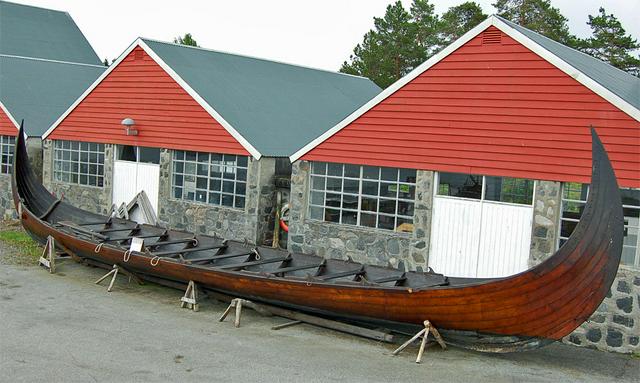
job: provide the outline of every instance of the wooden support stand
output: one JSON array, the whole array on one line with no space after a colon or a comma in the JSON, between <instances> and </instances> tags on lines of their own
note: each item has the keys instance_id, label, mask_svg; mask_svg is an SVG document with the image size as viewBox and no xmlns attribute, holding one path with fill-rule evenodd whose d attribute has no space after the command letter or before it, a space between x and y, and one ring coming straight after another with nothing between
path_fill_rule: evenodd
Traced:
<instances>
[{"instance_id":1,"label":"wooden support stand","mask_svg":"<svg viewBox=\"0 0 640 383\"><path fill-rule=\"evenodd\" d=\"M416 363L420 363L423 355L429 333L431 333L442 349L447 349L446 345L443 340L438 331L427 319L423 323L425 328L420 331L410 339L395 350L391 355L397 355L408 346L413 342L422 336L422 340L416 361Z\"/></svg>"},{"instance_id":2,"label":"wooden support stand","mask_svg":"<svg viewBox=\"0 0 640 383\"><path fill-rule=\"evenodd\" d=\"M141 278L140 278L134 273L116 264L114 264L112 269L106 274L96 281L95 284L100 284L104 280L110 276L112 277L107 289L107 292L111 292L119 271L129 277L129 283L133 278L138 284L143 285L144 283Z\"/></svg>"},{"instance_id":3,"label":"wooden support stand","mask_svg":"<svg viewBox=\"0 0 640 383\"><path fill-rule=\"evenodd\" d=\"M253 304L250 301L239 298L234 298L228 307L219 319L219 322L222 322L226 318L233 308L235 308L235 316L234 325L237 329L240 325L241 313L243 304Z\"/></svg>"},{"instance_id":4,"label":"wooden support stand","mask_svg":"<svg viewBox=\"0 0 640 383\"><path fill-rule=\"evenodd\" d=\"M44 248L41 256L39 259L39 264L48 269L51 274L55 273L55 261L56 257L55 246L55 241L52 236L48 236L47 241Z\"/></svg>"},{"instance_id":5,"label":"wooden support stand","mask_svg":"<svg viewBox=\"0 0 640 383\"><path fill-rule=\"evenodd\" d=\"M196 283L190 280L184 295L181 299L181 308L189 308L196 312L199 311L199 306L197 302L198 293Z\"/></svg>"}]
</instances>

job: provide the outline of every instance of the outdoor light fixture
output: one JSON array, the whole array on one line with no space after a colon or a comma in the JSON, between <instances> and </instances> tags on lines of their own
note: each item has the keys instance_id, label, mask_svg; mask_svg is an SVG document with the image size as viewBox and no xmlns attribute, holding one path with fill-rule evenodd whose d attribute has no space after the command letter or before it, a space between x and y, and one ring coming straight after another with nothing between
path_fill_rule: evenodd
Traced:
<instances>
[{"instance_id":1,"label":"outdoor light fixture","mask_svg":"<svg viewBox=\"0 0 640 383\"><path fill-rule=\"evenodd\" d=\"M121 121L121 123L125 128L125 132L127 136L137 136L138 134L138 130L134 128L135 122L132 118L127 117Z\"/></svg>"}]
</instances>

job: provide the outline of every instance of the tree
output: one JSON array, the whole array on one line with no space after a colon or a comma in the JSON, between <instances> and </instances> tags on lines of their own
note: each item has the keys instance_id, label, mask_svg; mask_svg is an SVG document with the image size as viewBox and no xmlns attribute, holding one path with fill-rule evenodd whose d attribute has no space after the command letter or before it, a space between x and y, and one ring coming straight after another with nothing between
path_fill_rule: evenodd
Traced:
<instances>
[{"instance_id":1,"label":"tree","mask_svg":"<svg viewBox=\"0 0 640 383\"><path fill-rule=\"evenodd\" d=\"M468 1L457 6L450 7L441 17L440 22L438 27L440 44L445 47L457 39L487 18L487 15L483 13L482 8L476 3L472 1Z\"/></svg>"},{"instance_id":2,"label":"tree","mask_svg":"<svg viewBox=\"0 0 640 383\"><path fill-rule=\"evenodd\" d=\"M415 45L416 35L416 26L412 21L411 16L404 8L399 0L393 4L389 5L383 18L374 18L374 28L365 34L363 42L357 45L348 61L344 62L341 68L341 72L366 76L383 88L388 86L406 74L420 62L419 47Z\"/></svg>"},{"instance_id":3,"label":"tree","mask_svg":"<svg viewBox=\"0 0 640 383\"><path fill-rule=\"evenodd\" d=\"M638 41L626 33L619 20L612 14L607 14L604 8L600 6L598 16L589 15L587 24L591 27L593 37L580 41L580 49L584 52L592 56L608 63L618 68L640 77L640 59L632 54L634 50L640 48Z\"/></svg>"},{"instance_id":4,"label":"tree","mask_svg":"<svg viewBox=\"0 0 640 383\"><path fill-rule=\"evenodd\" d=\"M103 62L103 65L107 67L109 66L109 62L107 58L105 58Z\"/></svg>"},{"instance_id":5,"label":"tree","mask_svg":"<svg viewBox=\"0 0 640 383\"><path fill-rule=\"evenodd\" d=\"M493 5L496 9L499 15L513 22L543 35L568 46L576 46L578 40L569 31L566 18L560 13L558 8L552 7L549 0L497 0Z\"/></svg>"},{"instance_id":6,"label":"tree","mask_svg":"<svg viewBox=\"0 0 640 383\"><path fill-rule=\"evenodd\" d=\"M427 0L414 0L411 6L410 10L412 21L415 25L415 37L416 50L418 64L424 61L441 49L442 44L440 40L438 31L440 24L439 16L434 12L434 5Z\"/></svg>"},{"instance_id":7,"label":"tree","mask_svg":"<svg viewBox=\"0 0 640 383\"><path fill-rule=\"evenodd\" d=\"M186 33L183 37L179 36L175 38L174 38L173 42L177 44L178 44L197 47L199 46L196 41L192 36L190 33Z\"/></svg>"}]
</instances>

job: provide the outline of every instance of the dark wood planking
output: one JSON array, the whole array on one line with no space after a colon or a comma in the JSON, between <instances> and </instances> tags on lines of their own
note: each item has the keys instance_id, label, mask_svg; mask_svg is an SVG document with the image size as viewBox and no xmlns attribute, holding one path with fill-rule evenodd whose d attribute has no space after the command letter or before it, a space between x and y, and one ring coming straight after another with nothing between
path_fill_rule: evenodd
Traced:
<instances>
[{"instance_id":1,"label":"dark wood planking","mask_svg":"<svg viewBox=\"0 0 640 383\"><path fill-rule=\"evenodd\" d=\"M569 333L593 312L603 299L615 276L619 259L622 234L622 214L620 204L614 201L618 194L618 189L603 151L595 142L594 147L596 171L603 175L595 174L590 201L575 235L557 254L537 267L512 277L473 285L430 288L386 287L343 282L335 283L238 271L215 270L215 264L209 266L189 265L163 259L155 268L150 265L150 256L134 254L127 265L134 270L173 280L193 280L210 288L233 292L239 296L279 302L285 305L300 306L336 315L419 324L426 318L442 328L471 330L498 334L528 336L557 339ZM24 210L22 218L24 226L37 237L44 238L50 233L62 244L82 257L93 258L105 263L122 262L123 250L105 245L99 254L94 253L95 243L54 229L49 224L38 219L29 209L45 209L53 200L39 195L47 191L28 174L25 151L17 148L16 160L22 159L20 172L26 173L16 180L29 208ZM217 239L199 236L200 246L206 247ZM262 257L275 257L279 252L264 248ZM99 221L99 216L86 213L85 220ZM356 263L341 263L343 268L355 268ZM161 229L142 226L142 232ZM230 247L240 248L241 244L230 243ZM72 209L67 203L60 203L66 209ZM14 188L16 199L18 188Z\"/></svg>"}]
</instances>

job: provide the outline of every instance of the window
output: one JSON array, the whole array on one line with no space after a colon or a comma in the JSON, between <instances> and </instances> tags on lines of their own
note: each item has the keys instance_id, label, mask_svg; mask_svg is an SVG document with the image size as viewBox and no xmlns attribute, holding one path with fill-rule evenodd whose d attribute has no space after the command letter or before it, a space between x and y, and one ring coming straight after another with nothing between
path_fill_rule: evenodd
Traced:
<instances>
[{"instance_id":1,"label":"window","mask_svg":"<svg viewBox=\"0 0 640 383\"><path fill-rule=\"evenodd\" d=\"M15 137L2 135L0 138L0 150L2 155L0 165L0 173L5 174L10 174L12 170L12 165Z\"/></svg>"},{"instance_id":2,"label":"window","mask_svg":"<svg viewBox=\"0 0 640 383\"><path fill-rule=\"evenodd\" d=\"M624 231L623 250L621 260L621 264L640 267L640 240L639 236L640 224L640 190L624 189L620 189L622 199L624 214ZM577 225L585 206L589 191L589 185L578 183L564 183L562 194L562 214L559 239L559 247L565 243Z\"/></svg>"},{"instance_id":3,"label":"window","mask_svg":"<svg viewBox=\"0 0 640 383\"><path fill-rule=\"evenodd\" d=\"M510 203L515 204L531 205L533 201L534 180L504 177L485 176L459 173L443 173L438 173L438 184L437 195L444 196Z\"/></svg>"},{"instance_id":4,"label":"window","mask_svg":"<svg viewBox=\"0 0 640 383\"><path fill-rule=\"evenodd\" d=\"M56 140L54 143L54 180L62 182L91 186L102 187L104 182L104 144Z\"/></svg>"},{"instance_id":5,"label":"window","mask_svg":"<svg viewBox=\"0 0 640 383\"><path fill-rule=\"evenodd\" d=\"M248 161L248 156L181 151L174 151L173 158L172 194L174 198L211 204L239 208L244 208L245 202Z\"/></svg>"},{"instance_id":6,"label":"window","mask_svg":"<svg viewBox=\"0 0 640 383\"><path fill-rule=\"evenodd\" d=\"M416 170L318 162L313 162L310 178L310 204L309 217L313 219L344 224L407 232L413 232L413 221L415 198Z\"/></svg>"},{"instance_id":7,"label":"window","mask_svg":"<svg viewBox=\"0 0 640 383\"><path fill-rule=\"evenodd\" d=\"M116 156L117 160L126 161L145 163L158 164L160 163L160 149L158 148L143 147L123 145L117 145Z\"/></svg>"}]
</instances>

